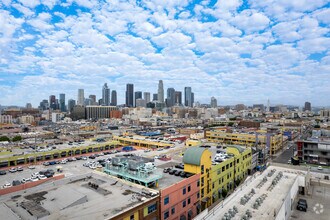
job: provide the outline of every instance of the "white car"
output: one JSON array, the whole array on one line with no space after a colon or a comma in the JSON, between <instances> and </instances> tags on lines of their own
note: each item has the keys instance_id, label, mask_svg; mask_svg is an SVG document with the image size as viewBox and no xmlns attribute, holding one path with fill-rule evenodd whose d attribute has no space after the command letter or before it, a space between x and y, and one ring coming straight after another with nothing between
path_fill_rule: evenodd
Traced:
<instances>
[{"instance_id":1,"label":"white car","mask_svg":"<svg viewBox=\"0 0 330 220\"><path fill-rule=\"evenodd\" d=\"M36 167L32 165L27 167L30 169L35 169Z\"/></svg>"},{"instance_id":2,"label":"white car","mask_svg":"<svg viewBox=\"0 0 330 220\"><path fill-rule=\"evenodd\" d=\"M39 180L46 179L48 178L44 175L38 175L38 178Z\"/></svg>"},{"instance_id":3,"label":"white car","mask_svg":"<svg viewBox=\"0 0 330 220\"><path fill-rule=\"evenodd\" d=\"M21 181L21 183L24 183L31 182L31 178L23 178Z\"/></svg>"},{"instance_id":4,"label":"white car","mask_svg":"<svg viewBox=\"0 0 330 220\"><path fill-rule=\"evenodd\" d=\"M5 183L3 186L3 188L8 188L12 186L11 183Z\"/></svg>"},{"instance_id":5,"label":"white car","mask_svg":"<svg viewBox=\"0 0 330 220\"><path fill-rule=\"evenodd\" d=\"M68 163L67 162L67 160L63 160L59 163L64 164Z\"/></svg>"},{"instance_id":6,"label":"white car","mask_svg":"<svg viewBox=\"0 0 330 220\"><path fill-rule=\"evenodd\" d=\"M319 170L323 170L323 167L322 166L318 166L317 169Z\"/></svg>"},{"instance_id":7,"label":"white car","mask_svg":"<svg viewBox=\"0 0 330 220\"><path fill-rule=\"evenodd\" d=\"M31 181L34 182L38 181L39 179L36 177L31 177Z\"/></svg>"},{"instance_id":8,"label":"white car","mask_svg":"<svg viewBox=\"0 0 330 220\"><path fill-rule=\"evenodd\" d=\"M94 164L88 166L90 167L88 168L92 169L96 169L98 167Z\"/></svg>"},{"instance_id":9,"label":"white car","mask_svg":"<svg viewBox=\"0 0 330 220\"><path fill-rule=\"evenodd\" d=\"M87 160L87 158L88 157L84 156L83 155L82 160Z\"/></svg>"}]
</instances>

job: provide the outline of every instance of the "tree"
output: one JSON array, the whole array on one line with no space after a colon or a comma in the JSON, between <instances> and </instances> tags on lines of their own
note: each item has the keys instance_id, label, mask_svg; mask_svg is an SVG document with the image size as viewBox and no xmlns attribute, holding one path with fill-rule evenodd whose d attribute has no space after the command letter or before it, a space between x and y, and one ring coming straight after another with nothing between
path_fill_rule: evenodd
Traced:
<instances>
[{"instance_id":1,"label":"tree","mask_svg":"<svg viewBox=\"0 0 330 220\"><path fill-rule=\"evenodd\" d=\"M18 136L13 137L12 140L14 142L21 141L22 139L22 137L18 135Z\"/></svg>"},{"instance_id":2,"label":"tree","mask_svg":"<svg viewBox=\"0 0 330 220\"><path fill-rule=\"evenodd\" d=\"M0 142L3 141L8 141L9 143L10 139L6 136L1 136L0 138Z\"/></svg>"},{"instance_id":3,"label":"tree","mask_svg":"<svg viewBox=\"0 0 330 220\"><path fill-rule=\"evenodd\" d=\"M230 126L230 127L234 125L234 123L232 122L230 122L229 121L228 126Z\"/></svg>"},{"instance_id":4,"label":"tree","mask_svg":"<svg viewBox=\"0 0 330 220\"><path fill-rule=\"evenodd\" d=\"M223 189L222 192L222 197L225 198L226 198L226 197L228 193L229 192L225 189Z\"/></svg>"}]
</instances>

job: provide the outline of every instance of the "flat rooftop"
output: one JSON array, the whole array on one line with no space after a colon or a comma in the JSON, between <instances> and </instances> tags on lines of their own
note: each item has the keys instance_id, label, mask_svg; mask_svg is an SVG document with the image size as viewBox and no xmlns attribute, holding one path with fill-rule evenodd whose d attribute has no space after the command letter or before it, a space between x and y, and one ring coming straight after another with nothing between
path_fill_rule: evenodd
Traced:
<instances>
[{"instance_id":1,"label":"flat rooftop","mask_svg":"<svg viewBox=\"0 0 330 220\"><path fill-rule=\"evenodd\" d=\"M97 172L93 172L85 175L81 175L49 183L19 192L16 194L9 194L0 198L0 209L3 219L9 220L20 219L82 219L109 219L126 210L150 200L154 198L158 193L154 190L126 182L102 173Z\"/></svg>"},{"instance_id":2,"label":"flat rooftop","mask_svg":"<svg viewBox=\"0 0 330 220\"><path fill-rule=\"evenodd\" d=\"M222 202L213 209L209 210L209 214L203 218L206 219L221 219L230 213L229 209L233 210L235 205L237 212L233 219L241 219L248 211L252 215L250 219L259 219L261 220L269 218L273 219L277 211L279 211L285 199L299 174L305 174L301 171L295 171L283 168L270 166L264 173L250 177L239 187L222 203ZM275 178L277 178L277 182L274 186L272 183ZM244 202L240 203L243 197ZM254 205L259 202L259 205Z\"/></svg>"}]
</instances>

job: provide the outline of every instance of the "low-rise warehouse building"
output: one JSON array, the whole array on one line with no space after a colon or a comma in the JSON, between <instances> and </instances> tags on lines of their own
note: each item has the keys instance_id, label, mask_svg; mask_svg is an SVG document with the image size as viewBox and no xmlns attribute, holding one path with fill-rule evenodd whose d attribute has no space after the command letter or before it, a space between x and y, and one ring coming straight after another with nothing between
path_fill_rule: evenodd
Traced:
<instances>
[{"instance_id":1,"label":"low-rise warehouse building","mask_svg":"<svg viewBox=\"0 0 330 220\"><path fill-rule=\"evenodd\" d=\"M288 220L292 212L295 199L299 193L305 194L308 190L310 185L310 176L308 172L288 169L286 168L276 167L270 166L265 172L251 176L226 199L212 209L207 209L194 219L205 219L209 220L222 219L265 219Z\"/></svg>"}]
</instances>

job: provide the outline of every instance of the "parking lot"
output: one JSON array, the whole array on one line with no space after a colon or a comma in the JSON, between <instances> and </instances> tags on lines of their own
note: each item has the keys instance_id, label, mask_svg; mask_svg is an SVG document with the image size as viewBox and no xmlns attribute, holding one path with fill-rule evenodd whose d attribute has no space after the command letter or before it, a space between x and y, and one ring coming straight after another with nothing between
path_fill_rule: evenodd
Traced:
<instances>
[{"instance_id":1,"label":"parking lot","mask_svg":"<svg viewBox=\"0 0 330 220\"><path fill-rule=\"evenodd\" d=\"M305 196L299 195L298 197L294 202L293 207L293 211L291 216L290 219L308 220L312 219L323 220L328 220L330 215L330 209L329 211L330 202L329 197L330 199L330 187L328 186L316 185L312 185L310 190L311 194L309 195L303 195ZM297 203L300 198L306 200L308 205L307 211L306 212L297 210L296 207L297 207Z\"/></svg>"},{"instance_id":2,"label":"parking lot","mask_svg":"<svg viewBox=\"0 0 330 220\"><path fill-rule=\"evenodd\" d=\"M14 173L8 172L9 168L6 171L6 175L0 175L0 187L7 183L11 183L15 180L21 180L24 178L30 178L32 174L40 171L48 169L52 169L55 171L55 175L58 173L56 168L60 167L62 171L61 173L65 174L66 177L90 172L90 168L82 165L87 162L96 161L102 159L112 158L117 155L132 154L136 155L150 158L154 158L160 155L169 155L172 159L171 161L175 163L180 163L183 157L176 156L184 150L183 144L176 144L176 147L168 149L145 152L144 149L138 149L134 151L128 152L120 152L97 157L94 159L90 159L87 155L87 160L77 160L63 164L57 164L45 166L43 165L34 165L35 169L29 169L28 166L24 166L22 171L18 171ZM163 161L156 158L154 163L156 167L161 167L170 161Z\"/></svg>"}]
</instances>

